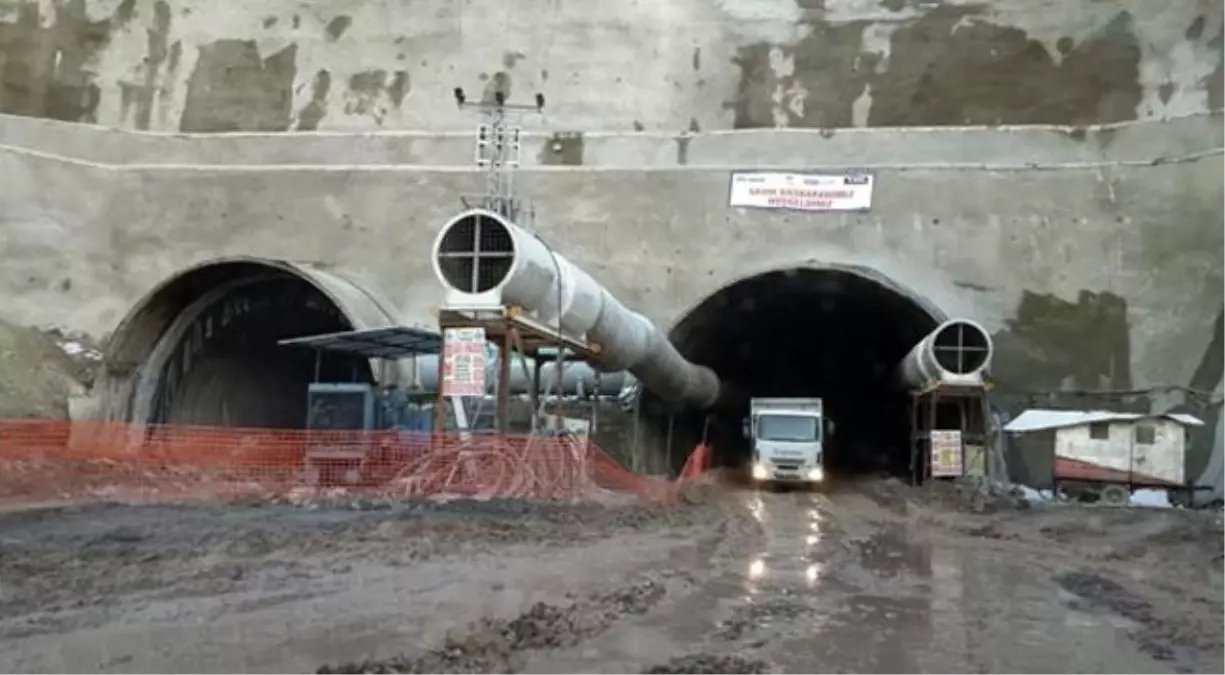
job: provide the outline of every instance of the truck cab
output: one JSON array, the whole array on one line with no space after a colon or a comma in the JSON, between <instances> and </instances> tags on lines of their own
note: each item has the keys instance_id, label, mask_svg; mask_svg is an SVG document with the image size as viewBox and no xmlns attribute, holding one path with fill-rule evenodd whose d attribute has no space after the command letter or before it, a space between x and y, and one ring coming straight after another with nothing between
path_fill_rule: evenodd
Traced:
<instances>
[{"instance_id":1,"label":"truck cab","mask_svg":"<svg viewBox=\"0 0 1225 675\"><path fill-rule=\"evenodd\" d=\"M824 445L827 425L821 398L753 398L750 404L750 416L744 420L744 434L750 441L752 448L752 478L758 482L775 482L813 485L824 481Z\"/></svg>"}]
</instances>

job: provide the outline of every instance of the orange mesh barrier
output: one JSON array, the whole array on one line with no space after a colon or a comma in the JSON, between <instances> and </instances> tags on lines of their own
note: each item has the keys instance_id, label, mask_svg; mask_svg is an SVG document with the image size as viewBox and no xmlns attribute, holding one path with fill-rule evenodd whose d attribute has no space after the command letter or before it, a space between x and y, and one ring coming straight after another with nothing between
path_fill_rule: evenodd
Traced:
<instances>
[{"instance_id":1,"label":"orange mesh barrier","mask_svg":"<svg viewBox=\"0 0 1225 675\"><path fill-rule=\"evenodd\" d=\"M602 491L626 492L657 501L676 498L676 484L631 472L589 441L584 447L573 439L500 435L478 432L435 434L397 430L359 431L318 431L179 426L142 426L89 421L0 420L0 500L11 503L196 499L274 498L298 494L362 492L397 498L479 498L506 497L539 500L574 501L598 497ZM692 478L710 467L711 449L700 444L682 468L680 479Z\"/></svg>"}]
</instances>

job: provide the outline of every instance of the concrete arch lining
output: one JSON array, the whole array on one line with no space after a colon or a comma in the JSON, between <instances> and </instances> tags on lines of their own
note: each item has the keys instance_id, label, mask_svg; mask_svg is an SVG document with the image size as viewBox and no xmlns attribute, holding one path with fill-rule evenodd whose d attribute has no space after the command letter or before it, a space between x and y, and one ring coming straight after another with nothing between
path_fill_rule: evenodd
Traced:
<instances>
[{"instance_id":1,"label":"concrete arch lining","mask_svg":"<svg viewBox=\"0 0 1225 675\"><path fill-rule=\"evenodd\" d=\"M395 324L393 312L377 293L332 270L325 270L315 265L254 257L238 256L207 261L183 270L165 280L142 298L121 321L105 347L103 372L94 392L96 414L104 419L145 422L151 419L157 390L169 358L195 321L208 309L236 290L261 282L292 279L303 282L321 294L352 329L378 328ZM377 377L380 372L379 364L370 362L370 371Z\"/></svg>"},{"instance_id":2,"label":"concrete arch lining","mask_svg":"<svg viewBox=\"0 0 1225 675\"><path fill-rule=\"evenodd\" d=\"M841 273L873 283L880 288L908 301L927 315L935 326L951 318L942 308L916 289L901 283L872 267L858 264L830 262L817 263L806 262L794 265L772 264L758 267L749 272L715 282L705 286L688 307L676 315L668 328L667 334L674 344L683 341L690 322L704 304L721 292L742 283L773 273L781 273L790 271L805 272L832 272Z\"/></svg>"}]
</instances>

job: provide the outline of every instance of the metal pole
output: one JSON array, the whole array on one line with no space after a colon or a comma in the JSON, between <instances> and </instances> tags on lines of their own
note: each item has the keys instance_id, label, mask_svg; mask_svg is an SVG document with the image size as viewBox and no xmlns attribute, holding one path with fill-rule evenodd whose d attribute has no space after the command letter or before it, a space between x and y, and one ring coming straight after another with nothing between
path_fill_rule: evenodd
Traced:
<instances>
[{"instance_id":1,"label":"metal pole","mask_svg":"<svg viewBox=\"0 0 1225 675\"><path fill-rule=\"evenodd\" d=\"M497 393L497 428L501 434L506 434L509 429L509 405L510 383L510 332L508 331L503 335L499 345L499 355Z\"/></svg>"},{"instance_id":2,"label":"metal pole","mask_svg":"<svg viewBox=\"0 0 1225 675\"><path fill-rule=\"evenodd\" d=\"M936 431L937 420L938 394L934 391L928 395L927 406L928 428L928 461L924 463L923 474L925 479L932 477L931 472L931 459L933 451L932 432Z\"/></svg>"},{"instance_id":3,"label":"metal pole","mask_svg":"<svg viewBox=\"0 0 1225 675\"><path fill-rule=\"evenodd\" d=\"M540 389L541 373L543 364L540 360L539 351L533 356L533 370L531 380L531 386L530 395L532 411L532 419L531 421L533 434L538 431L538 422L541 411Z\"/></svg>"},{"instance_id":4,"label":"metal pole","mask_svg":"<svg viewBox=\"0 0 1225 675\"><path fill-rule=\"evenodd\" d=\"M599 408L601 400L601 373L597 370L594 377L594 390L591 395L592 399L591 434L594 435L598 429L599 413Z\"/></svg>"},{"instance_id":5,"label":"metal pole","mask_svg":"<svg viewBox=\"0 0 1225 675\"><path fill-rule=\"evenodd\" d=\"M959 436L960 440L959 444L960 448L959 452L962 474L963 478L966 474L966 464L965 447L966 431L968 426L967 407L967 399L961 395L957 395L957 400L959 415L959 423L960 431Z\"/></svg>"},{"instance_id":6,"label":"metal pole","mask_svg":"<svg viewBox=\"0 0 1225 675\"><path fill-rule=\"evenodd\" d=\"M665 451L664 455L670 464L672 460L671 450L672 444L675 415L670 413L669 415L668 422Z\"/></svg>"},{"instance_id":7,"label":"metal pole","mask_svg":"<svg viewBox=\"0 0 1225 675\"><path fill-rule=\"evenodd\" d=\"M641 472L640 433L641 411L641 394L634 396L634 409L631 456L631 469L637 472Z\"/></svg>"},{"instance_id":8,"label":"metal pole","mask_svg":"<svg viewBox=\"0 0 1225 675\"><path fill-rule=\"evenodd\" d=\"M921 424L922 410L922 400L915 392L910 392L910 485L917 485L922 484L922 428Z\"/></svg>"},{"instance_id":9,"label":"metal pole","mask_svg":"<svg viewBox=\"0 0 1225 675\"><path fill-rule=\"evenodd\" d=\"M445 391L444 379L445 367L445 362L447 354L447 348L444 340L443 348L439 354L436 364L436 385L434 419L434 430L435 434L441 434L446 430ZM445 337L445 328L442 329Z\"/></svg>"},{"instance_id":10,"label":"metal pole","mask_svg":"<svg viewBox=\"0 0 1225 675\"><path fill-rule=\"evenodd\" d=\"M564 359L564 352L560 344L555 364L555 394L558 398L557 399L558 404L555 408L559 410L565 405L564 400L564 394L562 374ZM560 337L560 324L557 331Z\"/></svg>"},{"instance_id":11,"label":"metal pole","mask_svg":"<svg viewBox=\"0 0 1225 675\"><path fill-rule=\"evenodd\" d=\"M919 456L921 453L921 443L920 432L918 423L919 415L918 405L920 400L911 392L910 404L911 409L910 458L910 475L912 485L918 485L918 472Z\"/></svg>"}]
</instances>

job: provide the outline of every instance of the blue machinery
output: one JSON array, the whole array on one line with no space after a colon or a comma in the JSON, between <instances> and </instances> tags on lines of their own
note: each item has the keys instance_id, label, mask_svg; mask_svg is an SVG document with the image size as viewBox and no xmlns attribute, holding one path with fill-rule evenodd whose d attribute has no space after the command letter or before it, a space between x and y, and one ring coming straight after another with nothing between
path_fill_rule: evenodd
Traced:
<instances>
[{"instance_id":1,"label":"blue machinery","mask_svg":"<svg viewBox=\"0 0 1225 675\"><path fill-rule=\"evenodd\" d=\"M433 395L414 392L397 382L397 386L380 386L359 380L359 369L354 365L352 382L319 382L321 364L327 353L367 359L378 364L380 371L374 379L388 384L394 380L387 368L401 359L441 352L442 340L437 332L402 326L349 331L280 340L278 345L307 347L315 350L315 381L308 385L305 427L309 430L358 430L397 429L407 436L427 434L432 430L433 406L428 403ZM373 439L362 436L320 434L310 436L307 443L303 479L309 485L355 484L362 480L363 464L374 448Z\"/></svg>"},{"instance_id":2,"label":"blue machinery","mask_svg":"<svg viewBox=\"0 0 1225 675\"><path fill-rule=\"evenodd\" d=\"M409 431L428 432L432 430L434 393L415 391L401 383L396 386L380 386L358 380L356 368L352 382L318 382L321 363L326 354L340 354L372 360L379 363L382 371L376 379L385 383L393 380L386 368L401 359L412 359L424 355L436 355L441 352L442 340L438 332L403 326L341 332L280 340L279 345L306 347L316 350L316 380L308 386L306 429L347 430L398 429Z\"/></svg>"}]
</instances>

